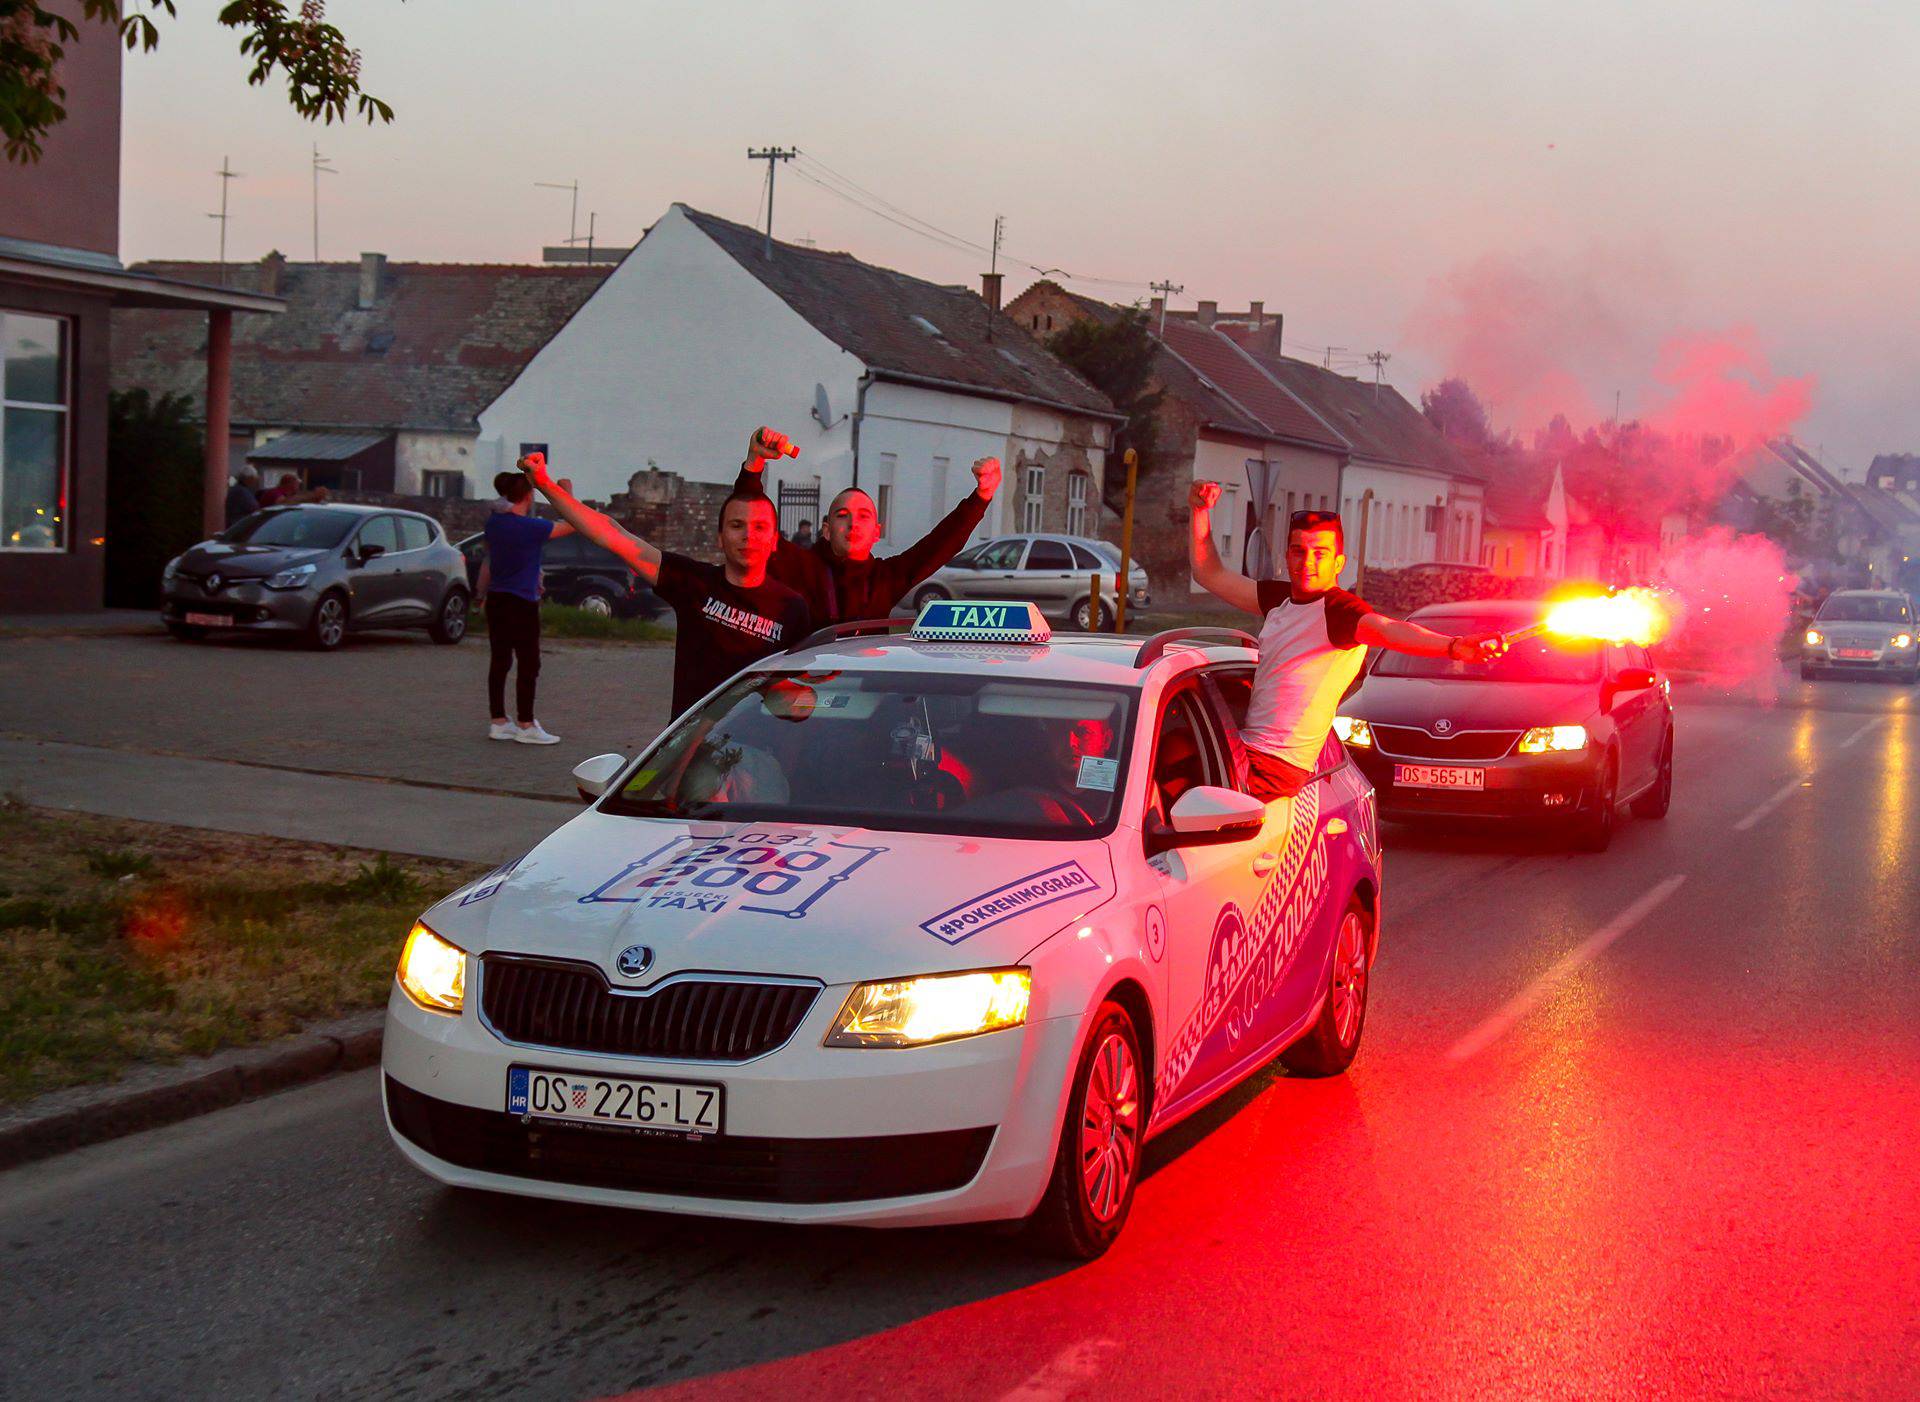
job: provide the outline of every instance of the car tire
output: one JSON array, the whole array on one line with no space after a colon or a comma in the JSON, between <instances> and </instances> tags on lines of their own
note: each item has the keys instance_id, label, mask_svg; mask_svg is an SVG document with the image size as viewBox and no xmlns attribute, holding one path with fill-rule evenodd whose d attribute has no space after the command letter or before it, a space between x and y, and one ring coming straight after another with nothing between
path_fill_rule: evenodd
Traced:
<instances>
[{"instance_id":1,"label":"car tire","mask_svg":"<svg viewBox=\"0 0 1920 1402\"><path fill-rule=\"evenodd\" d=\"M1579 850L1598 853L1606 851L1610 845L1617 819L1619 766L1617 756L1610 751L1603 766L1596 803L1592 812L1577 819L1572 838L1574 847Z\"/></svg>"},{"instance_id":2,"label":"car tire","mask_svg":"<svg viewBox=\"0 0 1920 1402\"><path fill-rule=\"evenodd\" d=\"M1633 801L1632 810L1637 817L1652 820L1664 819L1670 810L1672 791L1673 739L1671 728L1663 744L1657 775L1652 786Z\"/></svg>"},{"instance_id":3,"label":"car tire","mask_svg":"<svg viewBox=\"0 0 1920 1402\"><path fill-rule=\"evenodd\" d=\"M167 633L176 640L189 642L203 640L207 630L202 627L168 620L165 625Z\"/></svg>"},{"instance_id":4,"label":"car tire","mask_svg":"<svg viewBox=\"0 0 1920 1402\"><path fill-rule=\"evenodd\" d=\"M588 588L574 601L574 605L583 612L601 618L611 618L615 616L616 602L613 596L598 588Z\"/></svg>"},{"instance_id":5,"label":"car tire","mask_svg":"<svg viewBox=\"0 0 1920 1402\"><path fill-rule=\"evenodd\" d=\"M1325 999L1319 1018L1307 1034L1281 1053L1280 1062L1292 1074L1308 1077L1334 1076L1346 1072L1357 1052L1364 1027L1374 945L1371 914L1356 892L1349 900L1336 931Z\"/></svg>"},{"instance_id":6,"label":"car tire","mask_svg":"<svg viewBox=\"0 0 1920 1402\"><path fill-rule=\"evenodd\" d=\"M1109 1000L1100 1005L1082 1051L1070 1090L1054 1166L1042 1200L1026 1224L1034 1244L1049 1254L1077 1260L1095 1259L1110 1247L1127 1221L1139 1175L1146 1125L1144 1071L1139 1040L1131 1015L1119 1003Z\"/></svg>"},{"instance_id":7,"label":"car tire","mask_svg":"<svg viewBox=\"0 0 1920 1402\"><path fill-rule=\"evenodd\" d=\"M435 643L446 645L459 644L467 634L470 608L470 597L465 589L455 587L449 591L429 628L429 635Z\"/></svg>"},{"instance_id":8,"label":"car tire","mask_svg":"<svg viewBox=\"0 0 1920 1402\"><path fill-rule=\"evenodd\" d=\"M953 598L951 592L942 586L930 585L919 590L913 597L912 603L916 613L923 608L928 602Z\"/></svg>"},{"instance_id":9,"label":"car tire","mask_svg":"<svg viewBox=\"0 0 1920 1402\"><path fill-rule=\"evenodd\" d=\"M344 595L336 590L325 593L316 604L307 626L305 640L308 647L317 651L334 651L344 642L348 619L348 605Z\"/></svg>"},{"instance_id":10,"label":"car tire","mask_svg":"<svg viewBox=\"0 0 1920 1402\"><path fill-rule=\"evenodd\" d=\"M1087 598L1082 598L1073 605L1070 616L1074 627L1083 632L1108 632L1112 630L1114 615L1112 610L1102 598L1098 605L1097 621Z\"/></svg>"}]
</instances>

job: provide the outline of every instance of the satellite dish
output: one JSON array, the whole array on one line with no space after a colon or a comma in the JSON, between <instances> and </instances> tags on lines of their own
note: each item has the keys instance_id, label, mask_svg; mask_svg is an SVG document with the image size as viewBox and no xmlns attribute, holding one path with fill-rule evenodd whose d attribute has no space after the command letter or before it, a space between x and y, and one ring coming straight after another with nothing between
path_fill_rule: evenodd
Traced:
<instances>
[{"instance_id":1,"label":"satellite dish","mask_svg":"<svg viewBox=\"0 0 1920 1402\"><path fill-rule=\"evenodd\" d=\"M831 428L833 424L829 397L824 384L816 382L812 414L823 428Z\"/></svg>"}]
</instances>

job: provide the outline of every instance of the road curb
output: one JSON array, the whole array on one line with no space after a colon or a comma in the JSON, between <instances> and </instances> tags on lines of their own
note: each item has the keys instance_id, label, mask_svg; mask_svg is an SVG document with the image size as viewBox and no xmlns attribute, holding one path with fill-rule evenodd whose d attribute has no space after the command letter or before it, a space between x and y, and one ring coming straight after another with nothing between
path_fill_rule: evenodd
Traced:
<instances>
[{"instance_id":1,"label":"road curb","mask_svg":"<svg viewBox=\"0 0 1920 1402\"><path fill-rule=\"evenodd\" d=\"M326 1023L265 1046L235 1050L175 1065L140 1068L109 1085L80 1087L43 1096L0 1116L0 1171L88 1145L162 1126L338 1073L373 1065L379 1060L385 1012L378 1010Z\"/></svg>"}]
</instances>

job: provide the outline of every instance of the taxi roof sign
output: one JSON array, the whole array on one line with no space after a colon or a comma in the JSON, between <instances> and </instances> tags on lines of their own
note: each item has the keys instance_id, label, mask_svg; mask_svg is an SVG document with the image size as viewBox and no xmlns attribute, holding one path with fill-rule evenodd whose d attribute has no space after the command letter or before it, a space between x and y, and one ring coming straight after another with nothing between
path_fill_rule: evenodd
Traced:
<instances>
[{"instance_id":1,"label":"taxi roof sign","mask_svg":"<svg viewBox=\"0 0 1920 1402\"><path fill-rule=\"evenodd\" d=\"M947 599L937 599L926 602L915 621L910 636L920 640L1034 644L1050 642L1051 627L1035 605L1028 602Z\"/></svg>"}]
</instances>

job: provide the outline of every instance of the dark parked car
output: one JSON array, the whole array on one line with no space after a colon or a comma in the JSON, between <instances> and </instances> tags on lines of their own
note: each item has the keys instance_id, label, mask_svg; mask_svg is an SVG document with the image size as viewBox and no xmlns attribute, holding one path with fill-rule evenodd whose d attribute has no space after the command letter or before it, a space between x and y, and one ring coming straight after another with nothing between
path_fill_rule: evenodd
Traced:
<instances>
[{"instance_id":1,"label":"dark parked car","mask_svg":"<svg viewBox=\"0 0 1920 1402\"><path fill-rule=\"evenodd\" d=\"M313 647L328 651L340 645L349 630L423 627L440 643L457 643L466 633L470 594L461 556L432 517L371 506L327 504L268 508L249 515L218 536L193 547L166 565L163 575L162 619L175 638L196 639L216 630L300 635Z\"/></svg>"},{"instance_id":2,"label":"dark parked car","mask_svg":"<svg viewBox=\"0 0 1920 1402\"><path fill-rule=\"evenodd\" d=\"M1668 686L1646 649L1632 644L1586 643L1536 637L1520 642L1494 662L1473 664L1382 651L1375 659L1360 688L1343 702L1335 726L1352 757L1374 786L1383 816L1501 818L1565 824L1577 846L1598 851L1609 845L1621 803L1645 818L1664 818L1671 800L1674 721ZM1542 618L1544 602L1503 600L1439 604L1410 615L1427 627L1447 633L1518 630Z\"/></svg>"},{"instance_id":3,"label":"dark parked car","mask_svg":"<svg viewBox=\"0 0 1920 1402\"><path fill-rule=\"evenodd\" d=\"M653 591L611 553L576 534L547 543L543 556L543 578L548 600L602 616L654 618L666 610ZM465 560L469 588L476 590L480 566L487 552L484 535L476 533L461 540L457 547Z\"/></svg>"}]
</instances>

